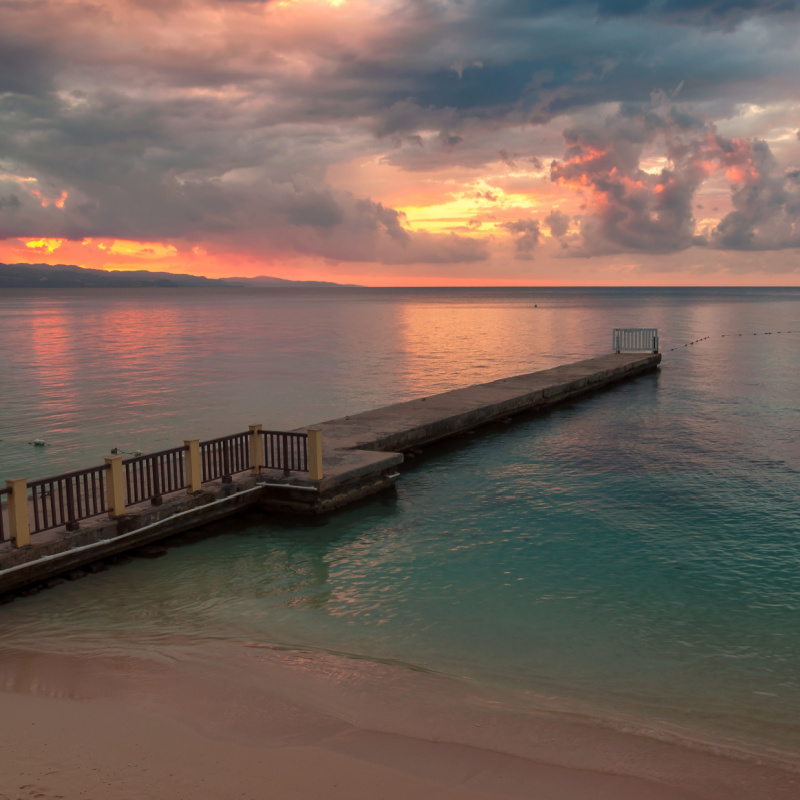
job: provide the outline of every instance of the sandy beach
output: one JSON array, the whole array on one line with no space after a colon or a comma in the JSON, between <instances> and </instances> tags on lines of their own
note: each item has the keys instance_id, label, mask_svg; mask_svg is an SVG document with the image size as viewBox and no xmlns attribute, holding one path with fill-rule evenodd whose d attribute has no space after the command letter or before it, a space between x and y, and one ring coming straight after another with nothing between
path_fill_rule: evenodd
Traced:
<instances>
[{"instance_id":1,"label":"sandy beach","mask_svg":"<svg viewBox=\"0 0 800 800\"><path fill-rule=\"evenodd\" d=\"M800 0L0 0L0 800L800 800Z\"/></svg>"},{"instance_id":2,"label":"sandy beach","mask_svg":"<svg viewBox=\"0 0 800 800\"><path fill-rule=\"evenodd\" d=\"M0 798L153 798L330 798L334 800L424 798L498 798L654 800L750 800L783 800L797 796L800 775L774 765L720 755L596 726L579 719L517 713L497 697L474 694L456 680L328 655L208 643L199 650L190 644L171 643L160 658L108 657L5 650L0 658L3 747Z\"/></svg>"}]
</instances>

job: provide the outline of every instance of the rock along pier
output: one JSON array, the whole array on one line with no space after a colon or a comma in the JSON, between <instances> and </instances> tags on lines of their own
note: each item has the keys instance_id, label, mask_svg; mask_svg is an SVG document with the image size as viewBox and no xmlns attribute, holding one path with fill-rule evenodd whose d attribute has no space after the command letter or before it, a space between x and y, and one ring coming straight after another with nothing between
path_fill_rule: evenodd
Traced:
<instances>
[{"instance_id":1,"label":"rock along pier","mask_svg":"<svg viewBox=\"0 0 800 800\"><path fill-rule=\"evenodd\" d=\"M80 523L27 534L24 528L36 496L19 489L20 481L8 481L2 505L6 541L0 542L0 594L37 586L86 566L100 565L126 551L139 549L163 538L212 522L252 507L293 514L323 514L395 485L405 452L523 412L535 412L655 370L662 359L659 352L617 352L571 364L476 385L320 423L283 436L309 433L306 465L302 473L270 468L261 438L260 426L253 426L249 434L249 454L240 459L238 472L200 482L201 466L188 439L181 451L181 467L171 467L173 475L185 476L182 483L172 485L163 495L132 504L130 484L127 490L127 504L120 482L113 488L115 466L109 458L103 472L105 507Z\"/></svg>"}]
</instances>

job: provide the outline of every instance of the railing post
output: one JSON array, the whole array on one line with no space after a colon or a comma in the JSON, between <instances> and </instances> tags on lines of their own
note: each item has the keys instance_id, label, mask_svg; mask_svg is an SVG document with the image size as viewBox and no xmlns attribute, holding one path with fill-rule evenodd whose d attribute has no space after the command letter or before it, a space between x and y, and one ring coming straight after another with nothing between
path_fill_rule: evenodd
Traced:
<instances>
[{"instance_id":1,"label":"railing post","mask_svg":"<svg viewBox=\"0 0 800 800\"><path fill-rule=\"evenodd\" d=\"M202 472L199 439L191 439L189 440L184 440L184 444L188 449L185 454L185 476L187 492L191 494L196 492L201 491L202 477Z\"/></svg>"},{"instance_id":2,"label":"railing post","mask_svg":"<svg viewBox=\"0 0 800 800\"><path fill-rule=\"evenodd\" d=\"M231 451L232 447L230 439L225 438L220 442L222 453L222 470L223 474L221 480L222 484L232 483L232 464Z\"/></svg>"},{"instance_id":3,"label":"railing post","mask_svg":"<svg viewBox=\"0 0 800 800\"><path fill-rule=\"evenodd\" d=\"M288 477L290 474L290 461L289 438L286 433L280 434L282 457L283 476Z\"/></svg>"},{"instance_id":4,"label":"railing post","mask_svg":"<svg viewBox=\"0 0 800 800\"><path fill-rule=\"evenodd\" d=\"M112 457L105 457L104 462L108 465L107 476L107 485L108 513L111 518L126 514L123 466L121 456L114 456Z\"/></svg>"},{"instance_id":5,"label":"railing post","mask_svg":"<svg viewBox=\"0 0 800 800\"><path fill-rule=\"evenodd\" d=\"M249 439L251 474L255 475L261 474L264 463L264 452L262 430L262 424L249 426L250 435Z\"/></svg>"},{"instance_id":6,"label":"railing post","mask_svg":"<svg viewBox=\"0 0 800 800\"><path fill-rule=\"evenodd\" d=\"M142 468L148 469L152 477L152 488L151 505L156 506L163 504L162 491L164 481L162 472L163 468L164 460L163 456L155 456L142 463Z\"/></svg>"},{"instance_id":7,"label":"railing post","mask_svg":"<svg viewBox=\"0 0 800 800\"><path fill-rule=\"evenodd\" d=\"M15 547L20 548L30 545L30 523L27 488L27 481L24 477L20 479L6 480L6 484L10 492L8 496L8 513L10 537Z\"/></svg>"},{"instance_id":8,"label":"railing post","mask_svg":"<svg viewBox=\"0 0 800 800\"><path fill-rule=\"evenodd\" d=\"M75 487L72 479L64 479L62 482L66 496L67 513L65 523L66 530L70 532L76 531L80 529L80 525L76 518L75 507L75 499L74 495Z\"/></svg>"},{"instance_id":9,"label":"railing post","mask_svg":"<svg viewBox=\"0 0 800 800\"><path fill-rule=\"evenodd\" d=\"M323 479L322 448L322 432L320 428L308 428L308 459L309 479L318 481Z\"/></svg>"}]
</instances>

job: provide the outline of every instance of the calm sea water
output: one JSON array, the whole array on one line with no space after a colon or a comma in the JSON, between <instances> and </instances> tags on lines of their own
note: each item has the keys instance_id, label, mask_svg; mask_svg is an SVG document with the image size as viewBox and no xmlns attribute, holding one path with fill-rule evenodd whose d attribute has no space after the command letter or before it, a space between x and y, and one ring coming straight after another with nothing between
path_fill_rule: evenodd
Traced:
<instances>
[{"instance_id":1,"label":"calm sea water","mask_svg":"<svg viewBox=\"0 0 800 800\"><path fill-rule=\"evenodd\" d=\"M620 714L800 751L800 290L502 290L182 291L9 291L0 296L0 335L5 359L0 374L0 475L38 477L99 462L112 447L147 450L241 430L251 423L290 428L385 404L605 353L613 326L659 327L664 358L660 371L595 396L434 448L405 467L396 492L310 524L252 516L220 523L209 537L174 549L156 562L137 561L1 608L5 647L107 653L162 646L172 635L301 646L430 669L602 715ZM43 449L27 444L36 437L49 442Z\"/></svg>"}]
</instances>

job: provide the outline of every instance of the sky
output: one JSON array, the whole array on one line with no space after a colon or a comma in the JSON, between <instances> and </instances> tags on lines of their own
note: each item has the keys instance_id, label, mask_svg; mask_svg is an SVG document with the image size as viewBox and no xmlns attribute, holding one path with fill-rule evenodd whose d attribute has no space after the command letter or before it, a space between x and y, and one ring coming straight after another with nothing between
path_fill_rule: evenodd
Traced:
<instances>
[{"instance_id":1,"label":"sky","mask_svg":"<svg viewBox=\"0 0 800 800\"><path fill-rule=\"evenodd\" d=\"M800 4L794 0L190 0L0 0L0 261L181 272L215 277L259 275L380 285L800 285Z\"/></svg>"}]
</instances>

